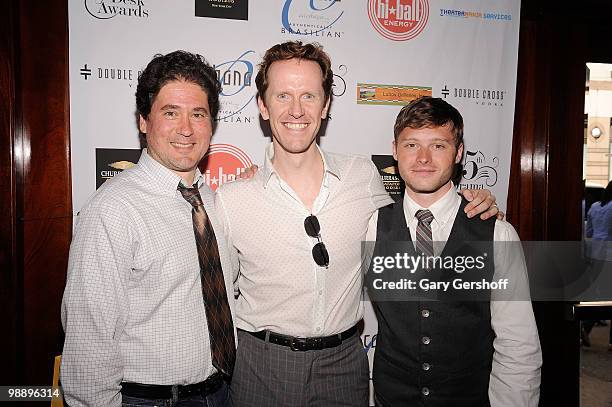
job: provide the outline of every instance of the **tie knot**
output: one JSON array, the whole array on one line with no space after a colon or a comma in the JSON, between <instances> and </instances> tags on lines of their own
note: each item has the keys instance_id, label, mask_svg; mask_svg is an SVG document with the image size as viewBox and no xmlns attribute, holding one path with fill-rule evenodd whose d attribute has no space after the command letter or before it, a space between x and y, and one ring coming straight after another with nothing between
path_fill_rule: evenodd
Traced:
<instances>
[{"instance_id":1,"label":"tie knot","mask_svg":"<svg viewBox=\"0 0 612 407\"><path fill-rule=\"evenodd\" d=\"M425 223L425 224L429 225L434 218L433 213L432 215L431 211L424 209L426 210L418 210L415 215L419 222Z\"/></svg>"},{"instance_id":2,"label":"tie knot","mask_svg":"<svg viewBox=\"0 0 612 407\"><path fill-rule=\"evenodd\" d=\"M184 199L188 201L194 208L196 208L203 205L203 204L197 185L191 188L185 187L179 183L178 189L181 193Z\"/></svg>"}]
</instances>

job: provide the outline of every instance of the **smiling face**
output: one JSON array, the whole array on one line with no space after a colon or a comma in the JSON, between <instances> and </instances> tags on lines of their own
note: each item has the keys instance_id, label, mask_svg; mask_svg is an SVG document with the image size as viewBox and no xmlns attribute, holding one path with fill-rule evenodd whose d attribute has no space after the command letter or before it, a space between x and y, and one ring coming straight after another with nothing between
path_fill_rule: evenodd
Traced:
<instances>
[{"instance_id":1,"label":"smiling face","mask_svg":"<svg viewBox=\"0 0 612 407\"><path fill-rule=\"evenodd\" d=\"M212 119L210 114L207 95L200 86L191 82L177 80L169 82L162 87L153 102L150 113L146 119L140 116L139 125L141 132L146 134L147 150L151 157L181 177L189 187L192 183L197 165L208 149L212 133Z\"/></svg>"},{"instance_id":2,"label":"smiling face","mask_svg":"<svg viewBox=\"0 0 612 407\"><path fill-rule=\"evenodd\" d=\"M399 172L406 185L406 193L416 202L423 206L428 207L442 197L451 187L451 180L455 164L460 162L463 150L463 144L455 148L455 138L450 125L438 127L427 127L418 129L406 128L401 131L393 145L393 156L398 162Z\"/></svg>"},{"instance_id":3,"label":"smiling face","mask_svg":"<svg viewBox=\"0 0 612 407\"><path fill-rule=\"evenodd\" d=\"M268 87L265 93L265 101L258 97L258 103L263 120L270 120L270 123L276 152L278 147L289 154L299 154L315 148L314 141L321 125L321 120L327 116L329 101L325 96L322 84L323 80L321 68L316 62L308 60L292 59L273 62L268 71Z\"/></svg>"}]
</instances>

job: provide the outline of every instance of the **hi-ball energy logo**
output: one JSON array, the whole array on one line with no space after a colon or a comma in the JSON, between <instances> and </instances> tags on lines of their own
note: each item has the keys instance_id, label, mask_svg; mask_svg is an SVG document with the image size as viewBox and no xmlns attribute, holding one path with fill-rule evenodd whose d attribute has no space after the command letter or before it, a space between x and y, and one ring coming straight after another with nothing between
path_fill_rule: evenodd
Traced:
<instances>
[{"instance_id":1,"label":"hi-ball energy logo","mask_svg":"<svg viewBox=\"0 0 612 407\"><path fill-rule=\"evenodd\" d=\"M333 38L341 38L345 32L337 30L337 24L344 14L344 10L340 0L303 0L297 1L289 0L285 0L281 14L281 18L282 24L281 33L305 36Z\"/></svg>"},{"instance_id":2,"label":"hi-ball energy logo","mask_svg":"<svg viewBox=\"0 0 612 407\"><path fill-rule=\"evenodd\" d=\"M247 50L235 59L215 65L215 69L217 74L218 79L222 86L221 99L221 106L218 118L218 122L233 123L250 123L257 115L247 115L247 106L252 102L255 97L254 82L254 64L253 59L256 53L252 50Z\"/></svg>"},{"instance_id":3,"label":"hi-ball energy logo","mask_svg":"<svg viewBox=\"0 0 612 407\"><path fill-rule=\"evenodd\" d=\"M109 19L118 16L141 18L149 17L149 10L145 8L145 4L143 0L84 0L85 8L90 15L98 19Z\"/></svg>"},{"instance_id":4,"label":"hi-ball energy logo","mask_svg":"<svg viewBox=\"0 0 612 407\"><path fill-rule=\"evenodd\" d=\"M429 7L428 0L369 0L368 11L369 18L373 26L379 34L388 39L396 41L404 41L409 40L419 35L427 24L429 13Z\"/></svg>"},{"instance_id":5,"label":"hi-ball energy logo","mask_svg":"<svg viewBox=\"0 0 612 407\"><path fill-rule=\"evenodd\" d=\"M205 183L214 191L221 185L226 182L234 181L239 174L245 169L253 165L249 156L243 151L237 147L229 144L211 144L208 151L199 165L200 170L204 176Z\"/></svg>"}]
</instances>

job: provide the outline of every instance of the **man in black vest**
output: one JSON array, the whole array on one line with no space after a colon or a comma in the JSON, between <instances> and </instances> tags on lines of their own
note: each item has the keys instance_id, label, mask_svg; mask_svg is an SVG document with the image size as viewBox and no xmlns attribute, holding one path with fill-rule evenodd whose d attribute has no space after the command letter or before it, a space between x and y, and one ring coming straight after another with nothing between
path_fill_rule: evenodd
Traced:
<instances>
[{"instance_id":1,"label":"man in black vest","mask_svg":"<svg viewBox=\"0 0 612 407\"><path fill-rule=\"evenodd\" d=\"M412 102L400 111L394 127L393 154L406 187L404 199L391 206L379 210L376 250L366 282L370 295L374 301L379 324L373 376L377 406L462 406L469 407L492 406L537 406L539 397L541 354L537 330L528 294L525 264L521 251L500 250L513 244L496 245L494 256L483 256L489 249L493 254L493 241L519 242L518 235L509 223L494 219L467 218L463 210L467 202L457 194L451 178L463 152L463 119L456 109L439 98L423 97ZM418 274L400 273L404 278L383 287L383 280L393 280L394 273L382 274L381 265L389 266L380 255L402 240L407 252L415 258L451 260L450 270L447 263L423 263ZM499 275L509 277L510 285L524 291L516 297L492 297L494 290L509 289ZM464 272L466 258L476 259L470 272ZM413 296L417 291L426 296L433 295L436 301ZM387 260L399 258L387 256Z\"/></svg>"}]
</instances>

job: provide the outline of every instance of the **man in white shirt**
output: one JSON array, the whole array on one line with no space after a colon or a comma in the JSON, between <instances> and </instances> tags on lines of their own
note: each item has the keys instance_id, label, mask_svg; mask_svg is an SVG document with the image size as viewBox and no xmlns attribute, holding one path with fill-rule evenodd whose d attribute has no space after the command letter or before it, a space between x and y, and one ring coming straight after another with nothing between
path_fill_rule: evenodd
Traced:
<instances>
[{"instance_id":1,"label":"man in white shirt","mask_svg":"<svg viewBox=\"0 0 612 407\"><path fill-rule=\"evenodd\" d=\"M234 330L231 319L234 301L231 295L230 254L214 209L214 198L197 166L208 149L219 104L220 87L214 69L202 56L181 51L154 57L139 77L136 94L140 131L146 135L147 147L142 153L137 165L106 182L80 211L71 244L67 280L62 305L62 322L66 334L61 365L61 380L66 401L69 406L153 406L157 405L190 406L227 406L229 401L228 382L235 356Z\"/></svg>"},{"instance_id":2,"label":"man in white shirt","mask_svg":"<svg viewBox=\"0 0 612 407\"><path fill-rule=\"evenodd\" d=\"M217 190L217 208L231 246L236 250L239 262L234 275L238 292L236 311L239 344L235 372L231 386L232 402L238 406L300 406L313 405L336 406L367 406L369 378L367 359L356 328L363 315L361 242L365 239L369 221L379 208L392 203L372 162L367 158L324 152L315 142L322 120L327 118L333 80L330 59L319 45L287 42L272 47L265 54L256 78L261 117L271 125L272 143L267 149L263 168L251 179L224 185Z\"/></svg>"},{"instance_id":3,"label":"man in white shirt","mask_svg":"<svg viewBox=\"0 0 612 407\"><path fill-rule=\"evenodd\" d=\"M462 210L466 204L457 194L451 179L463 153L463 119L456 109L439 98L423 97L412 102L399 112L394 129L393 153L406 186L405 198L392 206L380 209L378 218L370 227L377 232L375 257L371 264L380 266L400 241L409 242L403 246L416 259L465 259L470 257L483 262L483 268L466 271L455 266L427 265L414 274L401 270L399 274L405 277L406 290L381 293L385 272L380 269L369 273L366 284L375 304L379 324L373 376L377 406L419 405L436 407L451 406L536 407L539 399L540 369L542 361L537 329L528 295L525 263L517 244L508 243L495 245L493 262L486 258L472 242L484 243L483 247L494 248L493 242L520 242L512 225L500 220L468 219ZM459 278L493 281L493 273L509 278L516 295L512 298L502 295L496 301L489 290L457 291L451 295L443 286ZM424 301L422 297L412 296L424 281L443 284L422 293L428 295L437 290L440 301ZM391 266L396 274L387 274L387 278L398 275L396 266ZM413 287L407 285L412 275Z\"/></svg>"}]
</instances>

